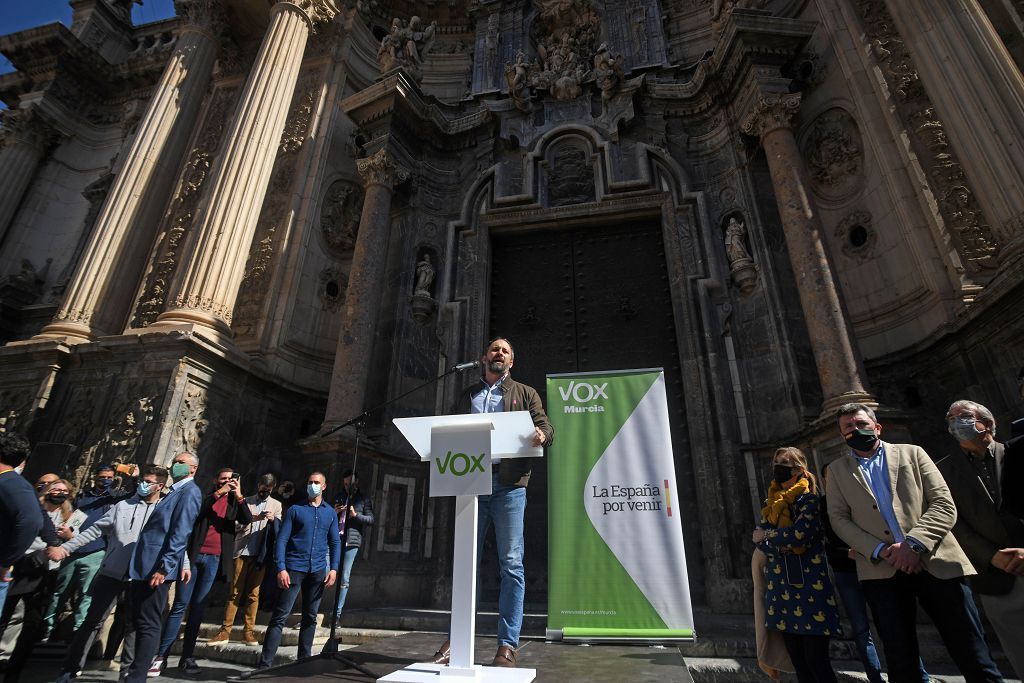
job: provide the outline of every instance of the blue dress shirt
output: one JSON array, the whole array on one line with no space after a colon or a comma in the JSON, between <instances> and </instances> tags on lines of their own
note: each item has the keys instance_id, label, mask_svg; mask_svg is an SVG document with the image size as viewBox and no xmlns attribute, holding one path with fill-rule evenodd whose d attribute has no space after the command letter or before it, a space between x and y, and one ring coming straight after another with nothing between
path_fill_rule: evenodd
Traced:
<instances>
[{"instance_id":1,"label":"blue dress shirt","mask_svg":"<svg viewBox=\"0 0 1024 683\"><path fill-rule=\"evenodd\" d=\"M480 378L485 387L471 397L471 411L473 414L503 412L504 408L503 402L504 390L502 385L508 375L507 373L498 380L492 385L489 385L485 379Z\"/></svg>"},{"instance_id":2,"label":"blue dress shirt","mask_svg":"<svg viewBox=\"0 0 1024 683\"><path fill-rule=\"evenodd\" d=\"M865 478L874 497L879 511L891 534L893 543L903 542L905 537L894 514L891 482L888 469L884 443L880 441L874 455L868 458L862 457L851 451L851 456L855 458L862 473ZM877 558L880 551L885 547L886 543L882 542L876 547L872 554L872 558Z\"/></svg>"},{"instance_id":3,"label":"blue dress shirt","mask_svg":"<svg viewBox=\"0 0 1024 683\"><path fill-rule=\"evenodd\" d=\"M285 570L314 573L324 571L337 570L340 558L340 544L337 515L332 506L323 501L318 507L309 501L291 506L285 514L277 537L274 560L278 572Z\"/></svg>"}]
</instances>

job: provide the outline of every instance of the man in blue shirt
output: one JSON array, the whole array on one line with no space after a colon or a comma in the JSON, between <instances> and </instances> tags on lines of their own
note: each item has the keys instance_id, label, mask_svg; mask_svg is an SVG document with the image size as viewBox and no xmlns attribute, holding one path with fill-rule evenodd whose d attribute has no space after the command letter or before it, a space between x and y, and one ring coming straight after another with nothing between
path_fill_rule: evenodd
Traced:
<instances>
[{"instance_id":1,"label":"man in blue shirt","mask_svg":"<svg viewBox=\"0 0 1024 683\"><path fill-rule=\"evenodd\" d=\"M278 585L281 590L265 635L263 649L256 669L270 668L281 640L283 627L301 588L303 597L302 618L299 637L298 658L310 657L316 626L316 617L325 588L335 584L340 556L340 545L338 519L333 507L325 502L323 496L326 489L326 479L324 473L312 472L307 479L307 503L291 505L284 516L277 539L274 556Z\"/></svg>"},{"instance_id":2,"label":"man in blue shirt","mask_svg":"<svg viewBox=\"0 0 1024 683\"><path fill-rule=\"evenodd\" d=\"M932 619L956 665L967 681L996 683L1003 680L986 645L978 612L964 577L976 573L951 531L958 515L950 491L938 469L922 448L908 444L892 444L880 440L881 428L871 407L853 402L840 407L837 413L839 430L850 451L830 464L827 482L828 515L835 533L857 554L856 569L886 655L890 683L922 683L915 614L919 604Z\"/></svg>"}]
</instances>

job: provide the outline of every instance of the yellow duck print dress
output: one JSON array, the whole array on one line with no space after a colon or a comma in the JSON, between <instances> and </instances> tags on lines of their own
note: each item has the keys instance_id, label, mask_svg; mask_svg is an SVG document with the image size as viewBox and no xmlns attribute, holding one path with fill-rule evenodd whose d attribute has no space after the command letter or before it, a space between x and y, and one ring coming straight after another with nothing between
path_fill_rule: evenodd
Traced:
<instances>
[{"instance_id":1,"label":"yellow duck print dress","mask_svg":"<svg viewBox=\"0 0 1024 683\"><path fill-rule=\"evenodd\" d=\"M795 499L791 512L792 526L774 528L762 519L762 527L766 529L766 539L760 546L767 555L765 591L766 623L767 628L794 634L839 636L841 632L835 594L828 573L824 547L824 532L819 512L819 496L807 492Z\"/></svg>"}]
</instances>

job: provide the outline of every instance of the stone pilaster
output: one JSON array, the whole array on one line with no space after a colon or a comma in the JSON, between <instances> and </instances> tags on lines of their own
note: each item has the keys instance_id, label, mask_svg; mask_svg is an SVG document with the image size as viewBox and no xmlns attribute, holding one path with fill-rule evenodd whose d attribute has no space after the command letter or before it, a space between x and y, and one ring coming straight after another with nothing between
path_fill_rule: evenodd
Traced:
<instances>
[{"instance_id":1,"label":"stone pilaster","mask_svg":"<svg viewBox=\"0 0 1024 683\"><path fill-rule=\"evenodd\" d=\"M817 209L812 203L805 165L797 144L791 122L800 105L800 94L772 94L760 96L744 120L743 131L760 138L765 152L790 258L824 396L823 414L848 401L874 402L866 390L861 364L849 332L823 241L823 230Z\"/></svg>"},{"instance_id":2,"label":"stone pilaster","mask_svg":"<svg viewBox=\"0 0 1024 683\"><path fill-rule=\"evenodd\" d=\"M211 192L198 224L194 228L184 251L181 268L170 292L168 308L149 329L191 325L224 338L230 338L231 318L287 116L309 34L317 24L332 20L338 10L330 0L298 0L276 3L271 10L270 21L224 142L224 152L210 179Z\"/></svg>"},{"instance_id":3,"label":"stone pilaster","mask_svg":"<svg viewBox=\"0 0 1024 683\"><path fill-rule=\"evenodd\" d=\"M0 150L0 188L4 188L0 195L0 241L3 238L28 187L31 180L49 145L55 137L55 131L33 110L8 110L3 114L2 143Z\"/></svg>"},{"instance_id":4,"label":"stone pilaster","mask_svg":"<svg viewBox=\"0 0 1024 683\"><path fill-rule=\"evenodd\" d=\"M384 148L369 157L357 160L357 167L365 183L365 194L345 299L325 421L325 426L336 425L364 411L364 401L381 295L384 287L388 237L390 232L390 213L394 186L406 180L409 174L407 170L395 163L393 156Z\"/></svg>"},{"instance_id":5,"label":"stone pilaster","mask_svg":"<svg viewBox=\"0 0 1024 683\"><path fill-rule=\"evenodd\" d=\"M885 4L902 39L912 55L920 78L938 113L970 179L977 198L1000 245L999 259L1002 264L1024 252L1024 158L1018 143L1024 139L1024 77L977 0L885 0Z\"/></svg>"},{"instance_id":6,"label":"stone pilaster","mask_svg":"<svg viewBox=\"0 0 1024 683\"><path fill-rule=\"evenodd\" d=\"M93 337L122 331L111 327L120 324L123 311L111 311L106 315L101 311L113 293L122 293L126 283L135 283L139 277L136 252L150 246L153 230L136 224L147 197L159 177L172 171L194 126L210 77L216 53L216 2L212 0L177 0L175 5L182 18L182 26L172 54L144 114L97 218L93 232L59 309L52 322L43 328L37 338L64 338L72 342L87 341Z\"/></svg>"}]
</instances>

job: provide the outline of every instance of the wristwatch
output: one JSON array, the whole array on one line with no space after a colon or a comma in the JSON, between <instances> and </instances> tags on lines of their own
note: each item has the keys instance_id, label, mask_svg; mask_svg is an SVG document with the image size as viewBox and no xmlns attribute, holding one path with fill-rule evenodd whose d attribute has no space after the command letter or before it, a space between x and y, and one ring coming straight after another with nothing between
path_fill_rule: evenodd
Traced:
<instances>
[{"instance_id":1,"label":"wristwatch","mask_svg":"<svg viewBox=\"0 0 1024 683\"><path fill-rule=\"evenodd\" d=\"M928 550L924 545L917 540L912 537L905 537L905 542L915 554L920 555L926 554Z\"/></svg>"}]
</instances>

